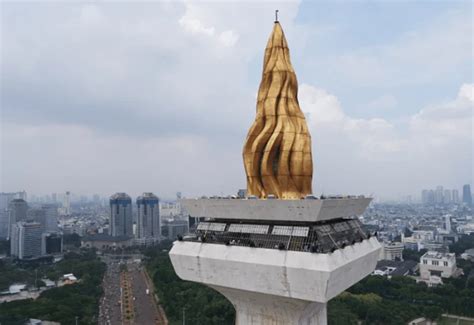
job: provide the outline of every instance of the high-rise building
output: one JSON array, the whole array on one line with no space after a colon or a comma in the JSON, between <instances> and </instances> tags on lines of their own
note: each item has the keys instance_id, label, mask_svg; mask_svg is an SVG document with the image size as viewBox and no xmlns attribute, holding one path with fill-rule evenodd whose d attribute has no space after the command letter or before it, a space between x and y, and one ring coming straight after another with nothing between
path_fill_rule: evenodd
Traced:
<instances>
[{"instance_id":1,"label":"high-rise building","mask_svg":"<svg viewBox=\"0 0 474 325\"><path fill-rule=\"evenodd\" d=\"M157 196L152 193L147 192L137 198L137 207L138 211L137 220L137 238L144 239L150 239L154 241L160 239L160 234L161 226L160 215L159 200Z\"/></svg>"},{"instance_id":2,"label":"high-rise building","mask_svg":"<svg viewBox=\"0 0 474 325\"><path fill-rule=\"evenodd\" d=\"M428 195L429 191L427 189L423 189L425 190L422 190L421 197L421 203L425 205L429 204L428 203Z\"/></svg>"},{"instance_id":3,"label":"high-rise building","mask_svg":"<svg viewBox=\"0 0 474 325\"><path fill-rule=\"evenodd\" d=\"M453 203L459 203L459 191L457 190L453 190L452 197L453 195Z\"/></svg>"},{"instance_id":4,"label":"high-rise building","mask_svg":"<svg viewBox=\"0 0 474 325\"><path fill-rule=\"evenodd\" d=\"M452 202L452 191L447 189L444 190L443 202L446 204L451 204Z\"/></svg>"},{"instance_id":5,"label":"high-rise building","mask_svg":"<svg viewBox=\"0 0 474 325\"><path fill-rule=\"evenodd\" d=\"M117 193L112 195L110 199L110 236L133 236L133 224L132 205L132 201L130 197L125 193Z\"/></svg>"},{"instance_id":6,"label":"high-rise building","mask_svg":"<svg viewBox=\"0 0 474 325\"><path fill-rule=\"evenodd\" d=\"M42 255L58 254L62 252L63 244L63 237L61 233L55 232L47 232L42 234L42 248L41 246Z\"/></svg>"},{"instance_id":7,"label":"high-rise building","mask_svg":"<svg viewBox=\"0 0 474 325\"><path fill-rule=\"evenodd\" d=\"M435 202L435 191L433 190L429 190L428 195L428 203L430 204L434 204Z\"/></svg>"},{"instance_id":8,"label":"high-rise building","mask_svg":"<svg viewBox=\"0 0 474 325\"><path fill-rule=\"evenodd\" d=\"M46 229L46 221L45 212L43 209L39 208L33 208L28 210L27 221L30 222L35 222L40 223L44 230Z\"/></svg>"},{"instance_id":9,"label":"high-rise building","mask_svg":"<svg viewBox=\"0 0 474 325\"><path fill-rule=\"evenodd\" d=\"M13 199L18 198L17 195L17 193L7 193L4 192L0 193L0 211L5 210L7 210L9 206L9 204Z\"/></svg>"},{"instance_id":10,"label":"high-rise building","mask_svg":"<svg viewBox=\"0 0 474 325\"><path fill-rule=\"evenodd\" d=\"M5 239L9 237L8 233L9 225L9 217L7 212L5 211L0 211L0 239Z\"/></svg>"},{"instance_id":11,"label":"high-rise building","mask_svg":"<svg viewBox=\"0 0 474 325\"><path fill-rule=\"evenodd\" d=\"M470 206L471 204L472 206L472 196L470 186L469 184L465 184L463 187L463 203L464 203Z\"/></svg>"},{"instance_id":12,"label":"high-rise building","mask_svg":"<svg viewBox=\"0 0 474 325\"><path fill-rule=\"evenodd\" d=\"M41 208L44 212L44 216L45 218L44 223L44 227L45 231L49 232L53 232L58 230L58 206L54 204L45 204L41 206Z\"/></svg>"},{"instance_id":13,"label":"high-rise building","mask_svg":"<svg viewBox=\"0 0 474 325\"><path fill-rule=\"evenodd\" d=\"M42 255L42 235L43 231L42 227L39 223L35 222L17 222L12 225L11 230L11 255L20 259L37 257Z\"/></svg>"},{"instance_id":14,"label":"high-rise building","mask_svg":"<svg viewBox=\"0 0 474 325\"><path fill-rule=\"evenodd\" d=\"M437 186L435 192L435 202L436 204L440 204L444 203L444 191L443 186Z\"/></svg>"},{"instance_id":15,"label":"high-rise building","mask_svg":"<svg viewBox=\"0 0 474 325\"><path fill-rule=\"evenodd\" d=\"M66 191L64 198L63 204L64 214L67 215L71 215L70 198L70 192L68 191Z\"/></svg>"},{"instance_id":16,"label":"high-rise building","mask_svg":"<svg viewBox=\"0 0 474 325\"><path fill-rule=\"evenodd\" d=\"M8 211L9 213L9 232L10 234L11 227L14 223L27 220L28 205L26 201L22 199L14 199L10 202Z\"/></svg>"},{"instance_id":17,"label":"high-rise building","mask_svg":"<svg viewBox=\"0 0 474 325\"><path fill-rule=\"evenodd\" d=\"M451 215L447 214L446 216L445 214L445 229L449 234L451 231Z\"/></svg>"},{"instance_id":18,"label":"high-rise building","mask_svg":"<svg viewBox=\"0 0 474 325\"><path fill-rule=\"evenodd\" d=\"M43 228L43 232L54 232L58 230L58 206L54 204L44 204L39 208L30 209L28 213L28 220L31 221L40 223Z\"/></svg>"}]
</instances>

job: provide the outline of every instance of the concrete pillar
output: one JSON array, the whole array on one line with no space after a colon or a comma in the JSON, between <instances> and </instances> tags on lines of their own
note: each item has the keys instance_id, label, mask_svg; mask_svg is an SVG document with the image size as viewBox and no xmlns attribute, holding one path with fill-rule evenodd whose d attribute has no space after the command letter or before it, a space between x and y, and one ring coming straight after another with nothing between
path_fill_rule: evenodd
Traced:
<instances>
[{"instance_id":1,"label":"concrete pillar","mask_svg":"<svg viewBox=\"0 0 474 325\"><path fill-rule=\"evenodd\" d=\"M236 325L327 325L327 320L326 303L320 303L297 299L259 293L215 286L210 286L222 294L234 305L236 312Z\"/></svg>"}]
</instances>

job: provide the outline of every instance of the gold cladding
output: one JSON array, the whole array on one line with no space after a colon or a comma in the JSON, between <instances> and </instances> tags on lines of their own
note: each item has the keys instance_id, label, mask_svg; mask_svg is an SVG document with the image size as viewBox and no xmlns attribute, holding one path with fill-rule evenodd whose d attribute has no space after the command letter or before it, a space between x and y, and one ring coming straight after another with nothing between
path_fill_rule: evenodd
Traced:
<instances>
[{"instance_id":1,"label":"gold cladding","mask_svg":"<svg viewBox=\"0 0 474 325\"><path fill-rule=\"evenodd\" d=\"M281 25L276 21L265 51L262 78L258 93L256 118L248 133L243 152L244 165L247 177L247 194L263 198L273 195L281 199L298 199L312 193L312 178L313 170L311 148L311 139L304 115L300 109L297 96L298 88L296 75L290 61L289 49Z\"/></svg>"}]
</instances>

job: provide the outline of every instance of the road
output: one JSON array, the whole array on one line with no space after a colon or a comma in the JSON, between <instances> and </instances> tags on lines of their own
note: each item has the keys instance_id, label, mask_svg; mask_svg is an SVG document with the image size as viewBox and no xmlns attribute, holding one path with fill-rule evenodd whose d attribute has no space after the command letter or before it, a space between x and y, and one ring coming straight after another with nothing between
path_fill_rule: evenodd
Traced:
<instances>
[{"instance_id":1,"label":"road","mask_svg":"<svg viewBox=\"0 0 474 325\"><path fill-rule=\"evenodd\" d=\"M127 263L120 267L121 262L113 259L104 258L103 260L107 265L107 270L103 281L104 295L100 302L99 325L123 325L127 324L144 325L168 325L166 317L162 308L155 303L153 285L142 267L139 263ZM127 306L132 305L133 311Z\"/></svg>"},{"instance_id":2,"label":"road","mask_svg":"<svg viewBox=\"0 0 474 325\"><path fill-rule=\"evenodd\" d=\"M98 324L102 325L122 325L121 310L121 298L120 275L120 269L119 262L107 259L103 259L107 265L107 269L103 281L103 285L104 294L100 301L99 316Z\"/></svg>"},{"instance_id":3,"label":"road","mask_svg":"<svg viewBox=\"0 0 474 325\"><path fill-rule=\"evenodd\" d=\"M129 270L132 282L132 288L133 294L135 298L134 302L135 308L135 319L134 317L135 324L152 324L161 325L162 323L160 315L153 296L153 291L151 287L148 283L146 276L144 272L138 265L129 266ZM147 289L149 293L147 295Z\"/></svg>"}]
</instances>

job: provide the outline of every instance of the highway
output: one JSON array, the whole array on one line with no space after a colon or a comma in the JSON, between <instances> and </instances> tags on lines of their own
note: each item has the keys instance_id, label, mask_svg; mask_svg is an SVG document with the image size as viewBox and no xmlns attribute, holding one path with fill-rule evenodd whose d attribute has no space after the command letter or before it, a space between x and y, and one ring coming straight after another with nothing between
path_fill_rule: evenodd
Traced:
<instances>
[{"instance_id":1,"label":"highway","mask_svg":"<svg viewBox=\"0 0 474 325\"><path fill-rule=\"evenodd\" d=\"M155 297L152 283L142 266L138 263L131 262L127 263L105 257L103 259L107 266L107 270L103 280L104 295L100 302L99 321L99 325L169 325L163 310L155 301Z\"/></svg>"}]
</instances>

